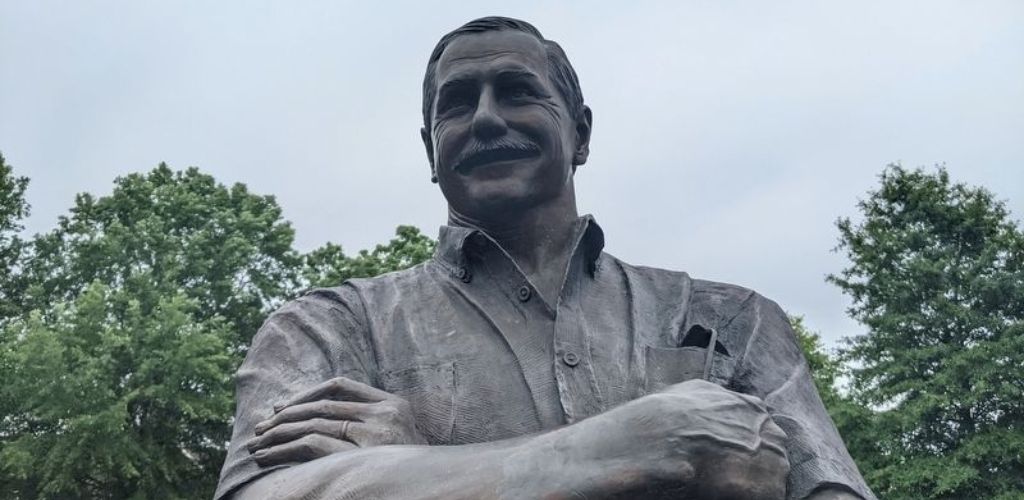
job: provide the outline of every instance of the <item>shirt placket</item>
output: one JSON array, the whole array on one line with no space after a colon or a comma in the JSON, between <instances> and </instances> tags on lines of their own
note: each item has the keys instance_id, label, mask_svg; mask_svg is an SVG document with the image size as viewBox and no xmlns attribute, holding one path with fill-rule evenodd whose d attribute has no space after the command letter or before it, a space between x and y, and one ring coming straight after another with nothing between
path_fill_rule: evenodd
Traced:
<instances>
[{"instance_id":1,"label":"shirt placket","mask_svg":"<svg viewBox=\"0 0 1024 500\"><path fill-rule=\"evenodd\" d=\"M501 335L517 360L525 381L530 390L538 420L543 429L564 423L563 413L553 387L544 390L541 373L536 371L536 366L530 364L537 359L538 352L553 352L553 346L546 349L538 346L543 342L550 342L554 326L554 312L543 300L529 281L510 258L493 243L477 240L478 260L476 264L486 276L485 282L490 289L485 294L489 309ZM550 377L550 371L543 371Z\"/></svg>"},{"instance_id":2,"label":"shirt placket","mask_svg":"<svg viewBox=\"0 0 1024 500\"><path fill-rule=\"evenodd\" d=\"M574 252L566 279L556 310L554 339L555 355L555 372L560 398L567 422L572 423L603 411L603 400L596 381L589 336L585 330L586 324L582 319L581 295L580 290L588 276L586 276L584 258L581 252Z\"/></svg>"}]
</instances>

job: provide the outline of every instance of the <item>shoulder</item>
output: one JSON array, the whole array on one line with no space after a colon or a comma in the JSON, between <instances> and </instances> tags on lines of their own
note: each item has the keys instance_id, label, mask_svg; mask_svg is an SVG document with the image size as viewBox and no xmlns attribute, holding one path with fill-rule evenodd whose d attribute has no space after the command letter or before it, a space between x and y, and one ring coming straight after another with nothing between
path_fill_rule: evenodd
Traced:
<instances>
[{"instance_id":1,"label":"shoulder","mask_svg":"<svg viewBox=\"0 0 1024 500\"><path fill-rule=\"evenodd\" d=\"M746 332L753 332L761 326L779 327L784 326L788 328L789 324L788 316L779 304L754 290L744 286L708 280L694 279L690 308L696 311L701 310L713 311L717 325L724 331L735 330Z\"/></svg>"},{"instance_id":2,"label":"shoulder","mask_svg":"<svg viewBox=\"0 0 1024 500\"><path fill-rule=\"evenodd\" d=\"M307 344L318 346L326 351L333 351L333 344L344 338L359 339L365 335L366 312L361 292L350 280L337 286L313 288L288 301L269 314L253 340L252 350L268 344L281 344L292 346Z\"/></svg>"},{"instance_id":3,"label":"shoulder","mask_svg":"<svg viewBox=\"0 0 1024 500\"><path fill-rule=\"evenodd\" d=\"M603 279L612 280L622 279L629 292L641 300L648 299L660 303L672 300L684 299L690 295L693 281L689 274L685 272L640 265L631 264L603 251L596 261L597 276L599 280Z\"/></svg>"},{"instance_id":4,"label":"shoulder","mask_svg":"<svg viewBox=\"0 0 1024 500\"><path fill-rule=\"evenodd\" d=\"M603 257L605 265L614 266L622 270L630 284L632 293L640 299L656 304L655 310L674 304L670 309L678 310L683 318L682 331L688 331L694 325L718 331L720 340L737 359L744 357L751 342L757 338L775 343L777 338L792 336L787 315L778 304L748 287L729 283L691 277L688 273L645 266L631 265L609 255Z\"/></svg>"},{"instance_id":5,"label":"shoulder","mask_svg":"<svg viewBox=\"0 0 1024 500\"><path fill-rule=\"evenodd\" d=\"M693 277L687 272L632 264L627 263L604 252L599 261L601 267L617 267L633 282L641 286L652 287L659 290L668 288L685 289L689 308L699 307L713 309L717 315L726 319L745 310L765 303L774 305L775 303L753 290L745 286Z\"/></svg>"},{"instance_id":6,"label":"shoulder","mask_svg":"<svg viewBox=\"0 0 1024 500\"><path fill-rule=\"evenodd\" d=\"M315 372L324 376L341 374L359 380L367 380L373 363L368 320L360 290L349 281L338 286L312 289L301 296L287 302L270 314L253 339L240 373L263 366L291 365L302 372Z\"/></svg>"},{"instance_id":7,"label":"shoulder","mask_svg":"<svg viewBox=\"0 0 1024 500\"><path fill-rule=\"evenodd\" d=\"M328 315L339 315L358 316L362 309L362 305L358 290L349 283L346 282L338 286L330 287L320 287L307 290L297 297L284 303L269 315L265 324L284 322L304 322L312 317Z\"/></svg>"}]
</instances>

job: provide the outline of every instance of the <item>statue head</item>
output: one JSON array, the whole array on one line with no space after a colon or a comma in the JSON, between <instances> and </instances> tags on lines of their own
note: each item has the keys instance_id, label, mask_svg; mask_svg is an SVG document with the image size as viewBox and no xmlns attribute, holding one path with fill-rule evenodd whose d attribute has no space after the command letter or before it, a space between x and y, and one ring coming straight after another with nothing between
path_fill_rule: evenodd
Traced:
<instances>
[{"instance_id":1,"label":"statue head","mask_svg":"<svg viewBox=\"0 0 1024 500\"><path fill-rule=\"evenodd\" d=\"M524 21L499 17L488 17L471 21L442 37L431 54L423 84L423 110L424 126L421 132L434 180L438 182L452 210L474 217L535 205L557 197L574 196L572 178L577 166L584 164L588 157L592 115L584 103L577 76L563 51L557 43L545 39L537 29Z\"/></svg>"}]
</instances>

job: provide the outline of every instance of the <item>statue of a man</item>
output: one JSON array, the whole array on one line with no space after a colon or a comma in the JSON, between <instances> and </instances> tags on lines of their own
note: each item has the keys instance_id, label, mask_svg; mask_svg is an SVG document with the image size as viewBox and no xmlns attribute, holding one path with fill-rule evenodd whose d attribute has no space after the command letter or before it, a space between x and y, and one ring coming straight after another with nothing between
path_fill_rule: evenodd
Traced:
<instances>
[{"instance_id":1,"label":"statue of a man","mask_svg":"<svg viewBox=\"0 0 1024 500\"><path fill-rule=\"evenodd\" d=\"M578 216L573 174L588 158L592 119L573 69L562 49L524 21L494 17L475 20L442 37L429 59L423 87L423 139L432 174L449 205L449 222L441 228L436 256L412 269L316 290L276 311L258 332L237 377L237 417L216 498L393 499L873 498L848 454L815 389L787 317L776 304L745 288L690 278L686 273L629 265L602 251L605 236L592 216Z\"/></svg>"}]
</instances>

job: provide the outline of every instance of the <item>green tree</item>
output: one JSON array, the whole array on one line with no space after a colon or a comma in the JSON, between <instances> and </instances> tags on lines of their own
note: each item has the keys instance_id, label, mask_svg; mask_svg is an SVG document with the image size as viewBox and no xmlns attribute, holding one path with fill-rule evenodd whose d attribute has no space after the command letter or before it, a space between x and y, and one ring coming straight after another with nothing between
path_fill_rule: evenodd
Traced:
<instances>
[{"instance_id":1,"label":"green tree","mask_svg":"<svg viewBox=\"0 0 1024 500\"><path fill-rule=\"evenodd\" d=\"M333 243L304 256L292 249L293 233L273 198L249 193L243 184L226 187L198 170L174 171L162 164L150 172L117 178L112 193L101 197L80 193L68 216L61 217L55 230L36 237L22 258L25 282L22 306L0 329L0 486L0 498L210 498L218 476L234 410L231 378L250 340L268 312L304 286L336 285L349 277L374 275L407 267L428 258L435 244L412 227L399 226L395 240L349 258ZM21 200L27 179L7 180L7 199ZM14 208L8 221L24 216L28 205L6 204Z\"/></svg>"},{"instance_id":2,"label":"green tree","mask_svg":"<svg viewBox=\"0 0 1024 500\"><path fill-rule=\"evenodd\" d=\"M33 243L33 254L28 270L30 286L25 300L31 309L46 310L50 302L72 302L94 281L136 294L132 297L147 307L180 291L198 303L197 318L203 320L218 317L227 320L233 333L228 346L243 351L268 312L295 291L301 257L292 247L294 233L273 197L251 194L242 183L227 187L195 168L176 172L164 164L145 174L133 174L117 178L111 195L99 197L79 193L69 215L61 217L55 230L37 237Z\"/></svg>"},{"instance_id":3,"label":"green tree","mask_svg":"<svg viewBox=\"0 0 1024 500\"><path fill-rule=\"evenodd\" d=\"M350 278L369 277L410 267L426 260L432 255L436 246L436 242L423 234L415 226L397 226L396 236L386 244L377 245L372 251L362 250L354 257L347 257L339 245L332 243L328 243L304 256L303 278L306 285L310 287L335 286Z\"/></svg>"},{"instance_id":4,"label":"green tree","mask_svg":"<svg viewBox=\"0 0 1024 500\"><path fill-rule=\"evenodd\" d=\"M11 166L6 163L4 157L0 153L0 321L20 313L21 297L24 291L25 283L20 271L25 243L18 235L22 229L21 221L28 216L30 207L24 196L29 180L25 177L16 177Z\"/></svg>"},{"instance_id":5,"label":"green tree","mask_svg":"<svg viewBox=\"0 0 1024 500\"><path fill-rule=\"evenodd\" d=\"M199 303L182 293L166 295L153 291L158 298L148 305L134 298L140 290L115 289L95 281L73 302L54 305L45 316L38 311L8 324L3 331L6 341L0 344L0 373L4 380L3 394L16 403L0 425L0 497L13 499L48 498L210 498L223 455L232 401L231 374L236 364L225 340L232 337L228 323L218 318L201 320Z\"/></svg>"},{"instance_id":6,"label":"green tree","mask_svg":"<svg viewBox=\"0 0 1024 500\"><path fill-rule=\"evenodd\" d=\"M864 467L868 481L882 498L1023 498L1024 484L1024 236L1003 205L986 190L952 182L944 168L932 173L892 165L881 174L881 186L858 204L863 220L840 219L838 225L841 235L839 247L851 260L848 268L828 278L852 298L851 315L865 325L869 333L850 339L844 356L852 363L852 396L862 405L879 409L874 418L877 453Z\"/></svg>"},{"instance_id":7,"label":"green tree","mask_svg":"<svg viewBox=\"0 0 1024 500\"><path fill-rule=\"evenodd\" d=\"M222 461L234 407L230 379L252 336L268 311L294 292L302 258L292 247L293 232L273 198L251 194L241 183L228 188L194 168L177 172L162 164L150 172L119 177L110 196L78 195L68 216L61 217L55 230L35 237L24 267L23 317L10 323L0 337L0 410L5 417L0 421L1 497L95 498L210 497Z\"/></svg>"}]
</instances>

